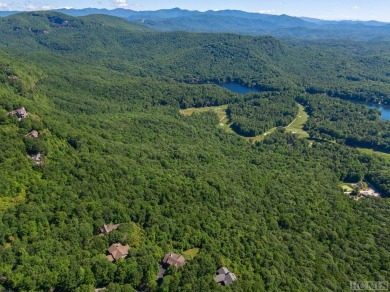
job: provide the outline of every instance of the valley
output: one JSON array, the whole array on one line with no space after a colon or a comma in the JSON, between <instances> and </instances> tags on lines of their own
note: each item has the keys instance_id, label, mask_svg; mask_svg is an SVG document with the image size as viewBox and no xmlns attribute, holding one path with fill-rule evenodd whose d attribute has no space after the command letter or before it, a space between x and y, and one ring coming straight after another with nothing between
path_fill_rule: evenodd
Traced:
<instances>
[{"instance_id":1,"label":"valley","mask_svg":"<svg viewBox=\"0 0 390 292\"><path fill-rule=\"evenodd\" d=\"M364 42L349 40L283 40L272 37L217 33L161 32L107 15L72 16L51 11L17 13L0 20L0 291L94 291L98 288L114 291L342 291L350 289L350 280L383 281L390 278L389 223L390 213L390 123L376 110L349 101L366 101L383 104L390 101L388 42ZM357 200L345 194L341 186L357 184L363 181L373 185L383 198L370 196ZM215 84L240 83L239 93ZM219 285L227 276L235 277L227 286ZM243 86L257 91L242 92ZM30 158L39 155L41 164Z\"/></svg>"}]
</instances>

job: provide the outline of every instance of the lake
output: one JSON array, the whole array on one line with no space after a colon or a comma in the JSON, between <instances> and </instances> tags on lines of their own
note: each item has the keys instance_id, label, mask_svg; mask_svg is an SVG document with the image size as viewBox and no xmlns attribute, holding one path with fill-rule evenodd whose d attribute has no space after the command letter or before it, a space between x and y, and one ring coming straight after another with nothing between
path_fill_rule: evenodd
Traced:
<instances>
[{"instance_id":1,"label":"lake","mask_svg":"<svg viewBox=\"0 0 390 292\"><path fill-rule=\"evenodd\" d=\"M375 108L381 111L381 120L390 120L390 105L385 105L371 104L367 104L367 106L371 108Z\"/></svg>"},{"instance_id":2,"label":"lake","mask_svg":"<svg viewBox=\"0 0 390 292\"><path fill-rule=\"evenodd\" d=\"M235 93L241 94L252 93L257 93L261 91L259 90L254 88L250 88L239 84L237 83L224 83L220 84L217 84L217 85L227 89Z\"/></svg>"},{"instance_id":3,"label":"lake","mask_svg":"<svg viewBox=\"0 0 390 292\"><path fill-rule=\"evenodd\" d=\"M381 120L390 120L390 105L382 105L365 102L356 101L352 101L353 103L358 104L364 105L368 106L368 107L373 109L377 109L381 111Z\"/></svg>"}]
</instances>

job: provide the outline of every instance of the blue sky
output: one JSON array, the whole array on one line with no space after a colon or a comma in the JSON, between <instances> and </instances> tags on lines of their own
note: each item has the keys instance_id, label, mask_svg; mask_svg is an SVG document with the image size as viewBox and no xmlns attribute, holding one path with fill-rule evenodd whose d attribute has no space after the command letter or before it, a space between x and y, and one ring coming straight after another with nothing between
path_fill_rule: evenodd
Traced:
<instances>
[{"instance_id":1,"label":"blue sky","mask_svg":"<svg viewBox=\"0 0 390 292\"><path fill-rule=\"evenodd\" d=\"M115 8L124 8L136 10L150 10L165 9L177 7L184 9L205 11L206 10L211 10L234 9L255 12L274 14L286 14L294 16L304 16L325 19L330 19L377 20L390 22L390 0L256 0L150 0L71 0L67 1L61 0L0 0L0 10L37 10L59 8L85 8L89 7L114 9Z\"/></svg>"}]
</instances>

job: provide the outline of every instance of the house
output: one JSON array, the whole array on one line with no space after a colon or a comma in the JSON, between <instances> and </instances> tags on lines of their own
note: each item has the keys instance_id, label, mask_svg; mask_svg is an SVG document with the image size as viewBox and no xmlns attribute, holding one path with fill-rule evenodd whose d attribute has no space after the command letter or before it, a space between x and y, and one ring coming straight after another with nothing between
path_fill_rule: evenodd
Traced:
<instances>
[{"instance_id":1,"label":"house","mask_svg":"<svg viewBox=\"0 0 390 292\"><path fill-rule=\"evenodd\" d=\"M107 224L109 225L104 224L102 230L101 228L101 233L100 235L102 236L112 231L117 229L118 228L120 224Z\"/></svg>"},{"instance_id":2,"label":"house","mask_svg":"<svg viewBox=\"0 0 390 292\"><path fill-rule=\"evenodd\" d=\"M107 259L112 262L121 259L119 258L124 258L128 255L129 247L128 245L124 246L120 243L114 243L109 247L108 252Z\"/></svg>"},{"instance_id":3,"label":"house","mask_svg":"<svg viewBox=\"0 0 390 292\"><path fill-rule=\"evenodd\" d=\"M179 268L185 265L186 263L186 262L185 258L181 255L180 255L173 253L169 253L165 255L163 260L162 263L166 265L175 266L173 267Z\"/></svg>"},{"instance_id":4,"label":"house","mask_svg":"<svg viewBox=\"0 0 390 292\"><path fill-rule=\"evenodd\" d=\"M362 196L367 196L380 197L380 194L375 191L375 190L371 188L366 188L368 189L361 190L359 194Z\"/></svg>"},{"instance_id":5,"label":"house","mask_svg":"<svg viewBox=\"0 0 390 292\"><path fill-rule=\"evenodd\" d=\"M226 286L237 280L237 279L234 273L232 273L225 267L221 267L217 272L215 276L214 275L214 279L218 284L222 284Z\"/></svg>"},{"instance_id":6,"label":"house","mask_svg":"<svg viewBox=\"0 0 390 292\"><path fill-rule=\"evenodd\" d=\"M28 114L25 108L23 107L19 108L15 111L17 117L20 119L28 117Z\"/></svg>"},{"instance_id":7,"label":"house","mask_svg":"<svg viewBox=\"0 0 390 292\"><path fill-rule=\"evenodd\" d=\"M157 283L160 285L162 282L164 275L166 271L169 266L173 266L177 269L185 265L187 263L186 262L185 258L181 255L173 253L169 253L164 256L164 257L161 263L159 272L157 276Z\"/></svg>"},{"instance_id":8,"label":"house","mask_svg":"<svg viewBox=\"0 0 390 292\"><path fill-rule=\"evenodd\" d=\"M30 156L31 160L37 165L41 165L40 166L44 164L43 159L43 157L41 153L38 153L38 154Z\"/></svg>"},{"instance_id":9,"label":"house","mask_svg":"<svg viewBox=\"0 0 390 292\"><path fill-rule=\"evenodd\" d=\"M33 138L38 138L39 134L39 132L35 130L32 130L26 135Z\"/></svg>"}]
</instances>

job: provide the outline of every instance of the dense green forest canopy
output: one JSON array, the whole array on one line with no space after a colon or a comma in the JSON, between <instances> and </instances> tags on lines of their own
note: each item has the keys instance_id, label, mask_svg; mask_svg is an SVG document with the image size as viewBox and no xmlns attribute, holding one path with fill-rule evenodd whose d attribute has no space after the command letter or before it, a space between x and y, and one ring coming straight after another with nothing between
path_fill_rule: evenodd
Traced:
<instances>
[{"instance_id":1,"label":"dense green forest canopy","mask_svg":"<svg viewBox=\"0 0 390 292\"><path fill-rule=\"evenodd\" d=\"M390 151L390 121L380 121L380 112L375 109L371 109L365 106L337 99L330 99L325 96L315 95L310 96L299 97L298 101L307 107L308 112L311 117L305 127L312 137L322 138L345 143L352 146L370 148L389 153Z\"/></svg>"},{"instance_id":2,"label":"dense green forest canopy","mask_svg":"<svg viewBox=\"0 0 390 292\"><path fill-rule=\"evenodd\" d=\"M19 14L0 19L0 26L4 32L0 42L10 50L30 54L30 58L46 59L48 53L59 53L69 61L98 64L134 76L154 76L188 82L218 82L235 81L249 86L267 90L299 90L314 93L325 93L331 96L377 102L390 102L389 78L390 57L385 42L371 43L342 41L317 42L313 44L301 41L293 42L289 45L271 37L252 37L229 34L210 34L198 33L194 34L181 32L163 33L151 31L144 33L149 30L118 19L119 24L113 29L112 19L107 16L97 15L75 18L67 15L44 12Z\"/></svg>"},{"instance_id":3,"label":"dense green forest canopy","mask_svg":"<svg viewBox=\"0 0 390 292\"><path fill-rule=\"evenodd\" d=\"M113 26L106 17L73 18L60 14L33 12L0 19L0 58L0 290L33 291L92 291L96 287L108 287L108 291L279 291L283 290L316 291L349 289L349 280L385 281L390 277L389 222L389 199L367 198L357 201L344 194L340 186L341 182L356 182L364 178L376 185L384 196L390 195L389 159L361 153L331 139L309 142L279 128L260 142L250 143L238 136L219 129L217 115L210 113L181 116L178 109L193 106L229 104L232 114L253 119L256 128L263 123L261 108L273 113L271 127L284 108L288 123L296 113L295 98L324 79L330 87L337 84L355 99L354 90L368 90L366 83L378 89L378 95L388 99L388 56L365 44L366 52L339 54L340 47L324 44L287 44L271 37L257 38L218 34L159 33L119 21ZM160 286L156 282L160 262L165 253L173 251L180 253L195 247L200 249L199 254L179 270L169 269ZM209 82L235 81L265 90L271 103L263 105L261 99L250 95L238 96ZM308 126L323 125L326 116L337 110L329 96L308 96L304 97L314 102L310 113L319 120L309 122ZM129 257L113 263L104 258L107 248L114 242L130 245ZM222 265L237 275L237 281L226 287L217 285L212 277ZM348 80L347 76L361 65L379 79L368 82ZM377 111L364 112L360 106L360 123L379 122ZM119 228L105 236L98 236L104 223L121 223ZM14 111L24 106L29 117L18 119ZM38 137L26 135L32 130L40 132ZM38 153L43 156L38 160L32 158ZM313 136L320 131L313 127Z\"/></svg>"},{"instance_id":4,"label":"dense green forest canopy","mask_svg":"<svg viewBox=\"0 0 390 292\"><path fill-rule=\"evenodd\" d=\"M290 124L295 118L298 112L298 107L292 94L274 94L254 94L252 99L247 101L243 100L233 104L229 105L227 113L232 124L232 129L243 136L251 137L259 135L274 127L284 127Z\"/></svg>"}]
</instances>

